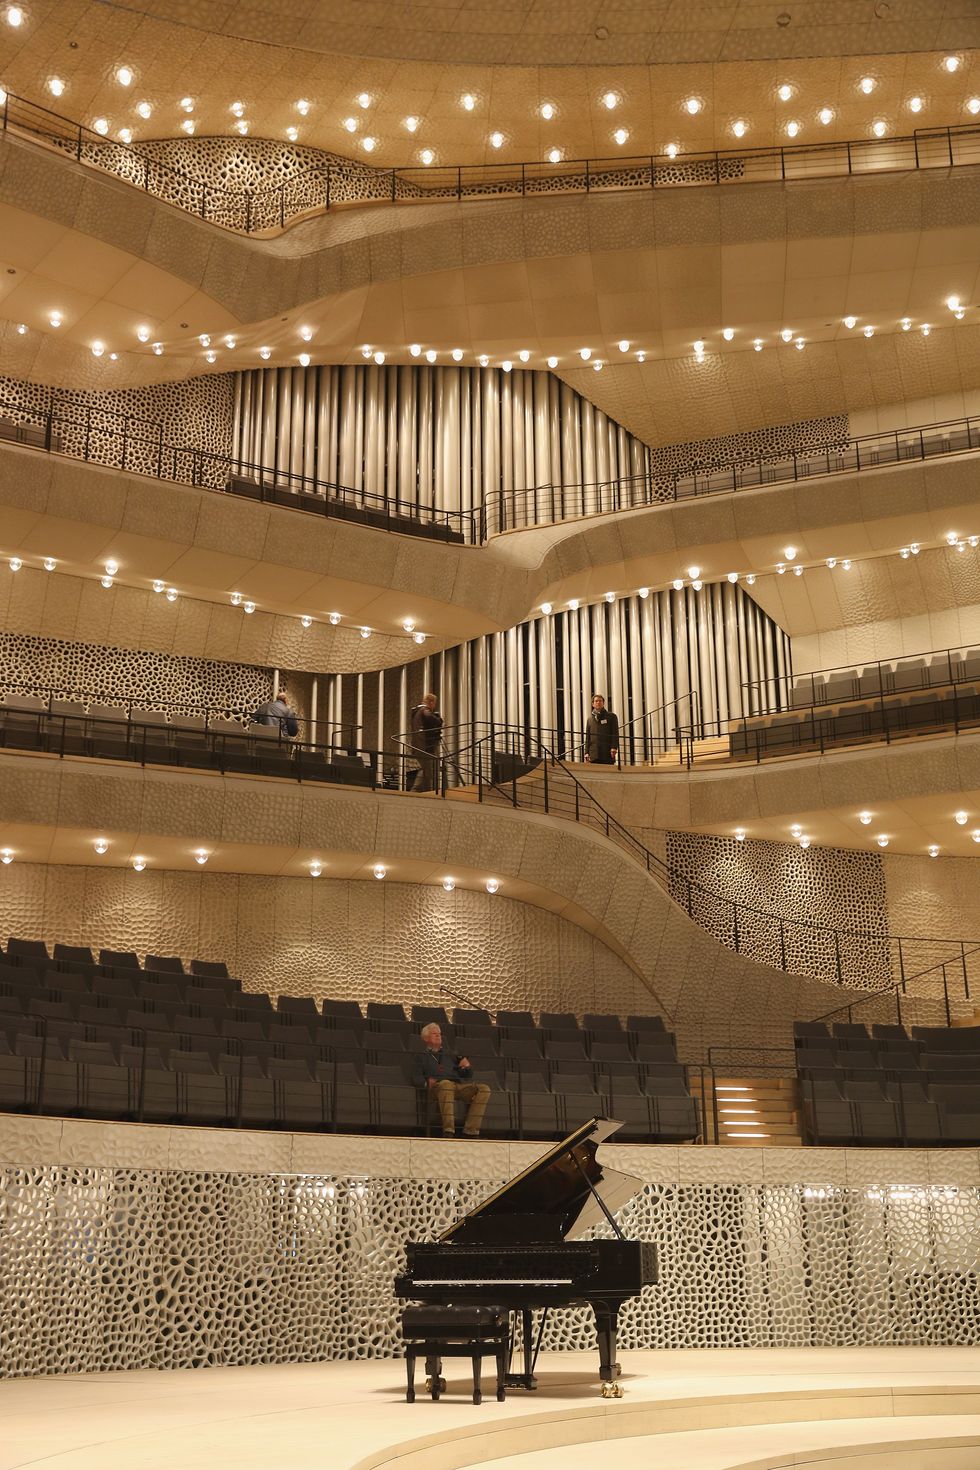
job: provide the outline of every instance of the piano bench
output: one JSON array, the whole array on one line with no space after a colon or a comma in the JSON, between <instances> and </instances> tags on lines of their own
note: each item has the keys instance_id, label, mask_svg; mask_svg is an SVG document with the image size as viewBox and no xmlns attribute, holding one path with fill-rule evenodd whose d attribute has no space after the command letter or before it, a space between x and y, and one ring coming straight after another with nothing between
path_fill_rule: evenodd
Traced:
<instances>
[{"instance_id":1,"label":"piano bench","mask_svg":"<svg viewBox=\"0 0 980 1470\"><path fill-rule=\"evenodd\" d=\"M446 1383L441 1376L441 1361L443 1357L469 1358L473 1365L473 1404L482 1403L481 1374L483 1357L492 1355L496 1362L496 1398L504 1402L509 1344L509 1312L503 1308L479 1305L429 1305L408 1307L403 1312L401 1325L405 1348L407 1379L406 1402L415 1402L414 1380L416 1359L421 1355L425 1356L429 1392L433 1401L438 1401Z\"/></svg>"}]
</instances>

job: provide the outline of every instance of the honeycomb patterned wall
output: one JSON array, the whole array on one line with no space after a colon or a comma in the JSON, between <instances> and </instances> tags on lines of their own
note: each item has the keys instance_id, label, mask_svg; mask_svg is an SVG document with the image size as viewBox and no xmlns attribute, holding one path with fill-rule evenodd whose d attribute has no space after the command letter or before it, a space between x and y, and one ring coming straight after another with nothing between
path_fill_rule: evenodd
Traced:
<instances>
[{"instance_id":1,"label":"honeycomb patterned wall","mask_svg":"<svg viewBox=\"0 0 980 1470\"><path fill-rule=\"evenodd\" d=\"M130 704L137 710L173 709L177 712L193 713L202 707L247 722L252 710L271 697L272 681L270 669L141 650L129 650L0 631L0 691L30 694L118 706Z\"/></svg>"},{"instance_id":2,"label":"honeycomb patterned wall","mask_svg":"<svg viewBox=\"0 0 980 1470\"><path fill-rule=\"evenodd\" d=\"M560 1010L638 1013L654 1010L650 994L620 958L595 937L553 913L508 898L459 888L449 895L440 886L192 872L17 864L5 869L0 892L0 934L180 956L224 960L248 990L389 1002ZM188 851L206 835L190 833ZM465 997L455 1001L443 985Z\"/></svg>"},{"instance_id":3,"label":"honeycomb patterned wall","mask_svg":"<svg viewBox=\"0 0 980 1470\"><path fill-rule=\"evenodd\" d=\"M398 1304L391 1289L408 1239L430 1239L501 1183L466 1176L421 1180L365 1174L267 1173L41 1165L0 1170L2 1239L0 1376L389 1357L398 1352ZM869 1183L844 1187L746 1183L648 1184L618 1215L626 1236L657 1242L661 1282L627 1304L620 1317L620 1347L644 1349L929 1344L976 1344L980 1327L980 1190L969 1186L908 1186L878 1183L889 1171L880 1159L867 1170ZM593 1346L590 1309L555 1311L543 1336L546 1349L585 1349Z\"/></svg>"},{"instance_id":4,"label":"honeycomb patterned wall","mask_svg":"<svg viewBox=\"0 0 980 1470\"><path fill-rule=\"evenodd\" d=\"M776 460L794 454L802 458L815 457L829 450L842 449L849 441L849 419L846 413L822 418L766 427L761 429L719 436L709 439L672 444L650 449L651 470L656 486L663 496L672 489L674 476L742 466L760 461Z\"/></svg>"},{"instance_id":5,"label":"honeycomb patterned wall","mask_svg":"<svg viewBox=\"0 0 980 1470\"><path fill-rule=\"evenodd\" d=\"M740 925L737 948L763 963L779 963L780 949L786 946L793 973L825 978L835 972L836 953L828 953L828 943L838 929L858 931L853 941L843 934L840 941L841 971L848 984L867 990L886 989L895 982L889 945L868 936L887 935L890 927L885 881L880 854L813 846L804 851L795 844L738 840L706 834L672 831L666 834L665 858L672 872L671 893L677 902L687 907L686 877L695 880L710 892L760 911L758 922L745 915ZM698 922L723 943L735 948L732 911L728 904L714 905L695 891L693 898ZM808 931L807 924L830 927Z\"/></svg>"},{"instance_id":6,"label":"honeycomb patterned wall","mask_svg":"<svg viewBox=\"0 0 980 1470\"><path fill-rule=\"evenodd\" d=\"M53 410L55 417L54 431L65 454L135 473L191 481L194 470L192 463L165 453L166 449L195 449L223 457L231 453L233 375L217 374L187 380L102 392L51 387L0 375L0 418L36 426L44 424L47 414ZM227 465L223 459L215 466L203 461L203 482L214 487L226 484Z\"/></svg>"}]
</instances>

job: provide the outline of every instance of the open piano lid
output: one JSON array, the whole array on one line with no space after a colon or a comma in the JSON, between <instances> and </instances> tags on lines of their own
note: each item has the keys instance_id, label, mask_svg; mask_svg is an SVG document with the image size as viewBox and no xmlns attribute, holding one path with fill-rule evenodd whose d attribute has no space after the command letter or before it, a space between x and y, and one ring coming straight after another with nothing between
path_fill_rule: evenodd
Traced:
<instances>
[{"instance_id":1,"label":"open piano lid","mask_svg":"<svg viewBox=\"0 0 980 1470\"><path fill-rule=\"evenodd\" d=\"M596 1160L597 1147L623 1125L617 1119L593 1119L582 1125L437 1237L438 1242L466 1244L519 1237L523 1240L555 1241L607 1221L606 1210L611 1214L638 1193L643 1184L638 1178L605 1167Z\"/></svg>"}]
</instances>

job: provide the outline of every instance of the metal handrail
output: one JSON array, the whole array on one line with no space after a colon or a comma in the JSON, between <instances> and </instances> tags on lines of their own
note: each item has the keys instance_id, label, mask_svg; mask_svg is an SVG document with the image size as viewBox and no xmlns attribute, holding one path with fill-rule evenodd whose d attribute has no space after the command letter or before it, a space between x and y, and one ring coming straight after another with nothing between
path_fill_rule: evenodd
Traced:
<instances>
[{"instance_id":1,"label":"metal handrail","mask_svg":"<svg viewBox=\"0 0 980 1470\"><path fill-rule=\"evenodd\" d=\"M877 687L864 692L812 699L806 704L797 704L793 698L786 698L784 704L754 709L745 718L761 717L769 714L796 713L829 705L845 705L852 702L863 702L882 696L912 692L917 688L940 688L966 682L977 682L976 677L966 678L955 671L953 654L964 655L956 662L965 662L965 654L976 647L972 643L944 648L922 650L912 654L904 654L890 660L880 659L863 660L850 664L772 676L763 679L742 681L740 689L756 694L771 686L782 686L784 695L795 695L797 687L806 680L810 681L811 694L816 695L815 679L829 679L835 675L853 675L852 684L871 670L877 670ZM931 661L921 669L922 681L920 685L909 685L900 690L889 688L886 681L901 671L908 671L913 663L926 660ZM932 662L941 657L946 657L947 667L941 683L932 678ZM743 705L753 702L743 697Z\"/></svg>"},{"instance_id":2,"label":"metal handrail","mask_svg":"<svg viewBox=\"0 0 980 1470\"><path fill-rule=\"evenodd\" d=\"M1 128L47 144L224 228L244 234L270 234L299 218L328 210L333 204L442 202L561 193L597 193L832 177L966 165L978 161L959 145L980 139L980 125L968 124L921 130L898 137L706 151L672 156L645 154L623 157L564 159L555 164L538 160L509 163L380 168L328 153L284 182L261 190L240 190L208 184L186 172L158 162L137 145L119 143L16 94L4 94Z\"/></svg>"}]
</instances>

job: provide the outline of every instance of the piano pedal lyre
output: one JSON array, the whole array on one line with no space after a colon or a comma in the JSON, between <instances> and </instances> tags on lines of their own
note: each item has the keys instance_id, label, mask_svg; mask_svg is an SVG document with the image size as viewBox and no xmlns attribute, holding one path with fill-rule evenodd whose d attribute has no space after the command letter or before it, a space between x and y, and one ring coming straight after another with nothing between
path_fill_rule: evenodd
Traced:
<instances>
[{"instance_id":1,"label":"piano pedal lyre","mask_svg":"<svg viewBox=\"0 0 980 1470\"><path fill-rule=\"evenodd\" d=\"M445 1378L440 1376L435 1382L435 1385L432 1377L427 1377L425 1381L425 1391L431 1394L434 1386L437 1393L445 1392L447 1388L447 1383Z\"/></svg>"},{"instance_id":2,"label":"piano pedal lyre","mask_svg":"<svg viewBox=\"0 0 980 1470\"><path fill-rule=\"evenodd\" d=\"M603 1399L621 1399L624 1395L624 1389L620 1383L610 1380L604 1380L601 1385L601 1395Z\"/></svg>"}]
</instances>

